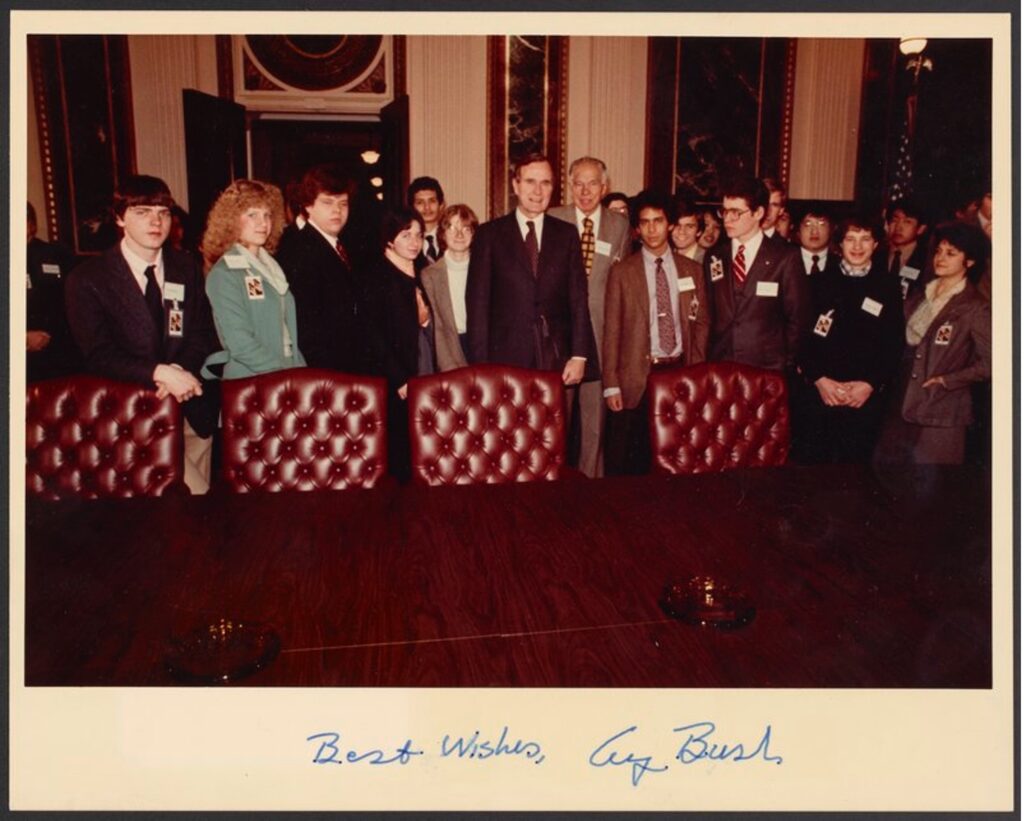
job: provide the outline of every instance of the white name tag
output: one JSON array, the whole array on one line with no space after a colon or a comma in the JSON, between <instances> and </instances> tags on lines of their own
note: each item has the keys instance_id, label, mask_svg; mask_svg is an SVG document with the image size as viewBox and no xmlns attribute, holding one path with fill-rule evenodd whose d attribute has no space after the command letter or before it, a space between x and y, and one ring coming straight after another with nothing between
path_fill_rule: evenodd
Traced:
<instances>
[{"instance_id":1,"label":"white name tag","mask_svg":"<svg viewBox=\"0 0 1024 821\"><path fill-rule=\"evenodd\" d=\"M228 267L232 269L243 269L248 268L248 263L245 257L236 253L235 255L226 255L224 259Z\"/></svg>"},{"instance_id":2,"label":"white name tag","mask_svg":"<svg viewBox=\"0 0 1024 821\"><path fill-rule=\"evenodd\" d=\"M911 280L917 280L920 273L920 269L907 266L902 266L899 276L904 279Z\"/></svg>"},{"instance_id":3,"label":"white name tag","mask_svg":"<svg viewBox=\"0 0 1024 821\"><path fill-rule=\"evenodd\" d=\"M861 309L877 317L882 311L883 307L882 303L874 300L869 297L865 297L861 305Z\"/></svg>"},{"instance_id":4,"label":"white name tag","mask_svg":"<svg viewBox=\"0 0 1024 821\"><path fill-rule=\"evenodd\" d=\"M678 278L678 292L687 292L695 289L695 284L693 278L689 276Z\"/></svg>"},{"instance_id":5,"label":"white name tag","mask_svg":"<svg viewBox=\"0 0 1024 821\"><path fill-rule=\"evenodd\" d=\"M164 285L163 294L165 300L174 301L184 301L185 287L183 283L165 281Z\"/></svg>"},{"instance_id":6,"label":"white name tag","mask_svg":"<svg viewBox=\"0 0 1024 821\"><path fill-rule=\"evenodd\" d=\"M43 273L53 275L60 276L61 272L59 264L49 263L43 263L41 267Z\"/></svg>"},{"instance_id":7,"label":"white name tag","mask_svg":"<svg viewBox=\"0 0 1024 821\"><path fill-rule=\"evenodd\" d=\"M759 281L756 285L756 296L776 297L778 296L779 288L779 283L776 281Z\"/></svg>"},{"instance_id":8,"label":"white name tag","mask_svg":"<svg viewBox=\"0 0 1024 821\"><path fill-rule=\"evenodd\" d=\"M595 245L595 253L604 256L609 256L611 253L611 246L609 242L600 240L596 240Z\"/></svg>"},{"instance_id":9,"label":"white name tag","mask_svg":"<svg viewBox=\"0 0 1024 821\"><path fill-rule=\"evenodd\" d=\"M821 337L827 337L833 322L833 311L831 310L825 314L819 315L818 319L814 327L813 333Z\"/></svg>"}]
</instances>

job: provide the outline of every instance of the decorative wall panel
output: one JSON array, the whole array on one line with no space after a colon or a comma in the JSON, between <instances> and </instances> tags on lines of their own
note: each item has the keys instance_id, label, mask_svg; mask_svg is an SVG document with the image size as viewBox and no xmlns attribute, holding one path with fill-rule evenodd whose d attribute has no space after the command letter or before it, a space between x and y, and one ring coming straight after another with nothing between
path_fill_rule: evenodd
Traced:
<instances>
[{"instance_id":1,"label":"decorative wall panel","mask_svg":"<svg viewBox=\"0 0 1024 821\"><path fill-rule=\"evenodd\" d=\"M488 120L490 124L489 159L490 170L489 217L509 212L515 203L510 176L511 166L516 158L532 152L544 152L553 165L555 188L551 202L559 202L566 149L565 145L567 62L568 39L560 36L530 36L517 35L489 37L489 95Z\"/></svg>"},{"instance_id":2,"label":"decorative wall panel","mask_svg":"<svg viewBox=\"0 0 1024 821\"><path fill-rule=\"evenodd\" d=\"M387 35L364 35L327 34L323 35L244 35L232 37L234 99L253 111L359 113L376 114L395 97L394 37Z\"/></svg>"}]
</instances>

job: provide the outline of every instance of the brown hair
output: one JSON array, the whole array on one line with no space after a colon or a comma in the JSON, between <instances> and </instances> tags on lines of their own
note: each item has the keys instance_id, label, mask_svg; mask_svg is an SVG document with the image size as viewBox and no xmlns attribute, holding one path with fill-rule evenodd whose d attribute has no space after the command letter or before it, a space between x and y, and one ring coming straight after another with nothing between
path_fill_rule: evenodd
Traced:
<instances>
[{"instance_id":1,"label":"brown hair","mask_svg":"<svg viewBox=\"0 0 1024 821\"><path fill-rule=\"evenodd\" d=\"M270 254L275 250L285 225L284 201L280 189L271 184L253 180L242 179L231 183L220 195L210 210L200 248L208 270L239 239L239 218L248 209L255 206L264 206L271 211L271 230L265 246Z\"/></svg>"}]
</instances>

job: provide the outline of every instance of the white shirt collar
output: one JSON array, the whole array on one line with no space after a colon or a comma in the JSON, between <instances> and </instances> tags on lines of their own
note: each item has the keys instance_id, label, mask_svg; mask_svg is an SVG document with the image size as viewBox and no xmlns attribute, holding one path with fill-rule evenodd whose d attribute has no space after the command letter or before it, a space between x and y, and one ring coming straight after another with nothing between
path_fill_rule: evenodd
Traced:
<instances>
[{"instance_id":1,"label":"white shirt collar","mask_svg":"<svg viewBox=\"0 0 1024 821\"><path fill-rule=\"evenodd\" d=\"M122 255L129 267L133 276L143 293L145 293L146 283L145 270L151 265L156 265L155 278L162 291L164 280L164 271L162 257L162 248L158 251L156 259L152 262L146 261L129 248L125 239L123 238L120 246Z\"/></svg>"},{"instance_id":2,"label":"white shirt collar","mask_svg":"<svg viewBox=\"0 0 1024 821\"><path fill-rule=\"evenodd\" d=\"M528 231L527 226L528 217L517 207L515 213L522 237L525 240ZM538 249L541 247L543 229L544 215L542 215L532 219L537 237Z\"/></svg>"},{"instance_id":3,"label":"white shirt collar","mask_svg":"<svg viewBox=\"0 0 1024 821\"><path fill-rule=\"evenodd\" d=\"M583 222L585 218L592 219L594 236L598 236L600 225L601 208L599 207L590 215L584 214L579 208L574 206L577 227L582 236L584 228Z\"/></svg>"},{"instance_id":4,"label":"white shirt collar","mask_svg":"<svg viewBox=\"0 0 1024 821\"><path fill-rule=\"evenodd\" d=\"M312 219L307 220L307 224L313 228L324 237L330 245L332 249L335 249L338 239L336 236L333 237L318 226Z\"/></svg>"},{"instance_id":5,"label":"white shirt collar","mask_svg":"<svg viewBox=\"0 0 1024 821\"><path fill-rule=\"evenodd\" d=\"M813 265L813 256L817 256L819 269L823 271L827 260L827 249L812 252L801 246L800 249L805 269L805 273L810 273L810 270Z\"/></svg>"},{"instance_id":6,"label":"white shirt collar","mask_svg":"<svg viewBox=\"0 0 1024 821\"><path fill-rule=\"evenodd\" d=\"M738 239L731 239L731 253L734 258L741 243L744 247L744 258L748 272L751 265L756 256L765 237L764 233L759 229L753 236L744 242L742 242Z\"/></svg>"}]
</instances>

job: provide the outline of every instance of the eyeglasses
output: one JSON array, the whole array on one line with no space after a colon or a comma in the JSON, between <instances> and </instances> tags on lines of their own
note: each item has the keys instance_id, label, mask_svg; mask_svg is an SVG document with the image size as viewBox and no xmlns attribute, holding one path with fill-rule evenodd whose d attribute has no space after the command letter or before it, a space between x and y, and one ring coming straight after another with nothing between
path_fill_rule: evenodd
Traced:
<instances>
[{"instance_id":1,"label":"eyeglasses","mask_svg":"<svg viewBox=\"0 0 1024 821\"><path fill-rule=\"evenodd\" d=\"M751 213L751 209L724 208L726 209L718 209L717 213L719 217L724 220L735 220L740 218L744 214Z\"/></svg>"},{"instance_id":2,"label":"eyeglasses","mask_svg":"<svg viewBox=\"0 0 1024 821\"><path fill-rule=\"evenodd\" d=\"M829 221L826 219L805 218L802 222L801 225L808 228L815 227L822 228L829 225Z\"/></svg>"}]
</instances>

